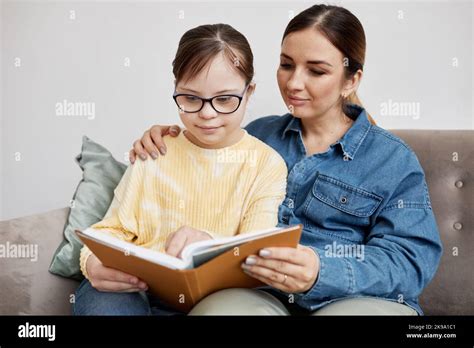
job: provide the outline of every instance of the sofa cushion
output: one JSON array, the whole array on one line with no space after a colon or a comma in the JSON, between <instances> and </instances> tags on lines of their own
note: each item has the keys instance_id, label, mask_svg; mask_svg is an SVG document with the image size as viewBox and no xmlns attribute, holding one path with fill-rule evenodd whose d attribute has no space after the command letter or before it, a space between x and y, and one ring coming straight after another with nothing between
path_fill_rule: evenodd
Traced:
<instances>
[{"instance_id":1,"label":"sofa cushion","mask_svg":"<svg viewBox=\"0 0 474 348\"><path fill-rule=\"evenodd\" d=\"M71 303L75 289L79 283L73 280L55 276L48 273L47 269L55 249L62 238L61 232L69 214L69 208L63 208L45 213L0 222L0 243L3 248L0 272L0 314L5 315L64 315L71 314Z\"/></svg>"},{"instance_id":2,"label":"sofa cushion","mask_svg":"<svg viewBox=\"0 0 474 348\"><path fill-rule=\"evenodd\" d=\"M70 212L64 230L64 238L53 257L49 270L52 273L62 276L79 280L83 279L79 264L80 251L83 245L75 233L75 229L84 229L101 220L107 211L112 201L114 194L114 189L118 184L126 169L126 165L116 160L108 150L84 136L81 153L75 158L83 172L83 178L79 183L73 197Z\"/></svg>"}]
</instances>

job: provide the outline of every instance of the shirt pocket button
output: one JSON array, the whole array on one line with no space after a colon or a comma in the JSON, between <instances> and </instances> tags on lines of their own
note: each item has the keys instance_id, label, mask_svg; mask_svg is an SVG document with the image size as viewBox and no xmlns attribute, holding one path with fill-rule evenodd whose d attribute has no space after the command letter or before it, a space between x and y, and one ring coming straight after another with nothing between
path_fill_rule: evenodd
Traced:
<instances>
[{"instance_id":1,"label":"shirt pocket button","mask_svg":"<svg viewBox=\"0 0 474 348\"><path fill-rule=\"evenodd\" d=\"M348 200L347 199L346 197L342 196L339 201L341 202L339 203L346 204Z\"/></svg>"},{"instance_id":2,"label":"shirt pocket button","mask_svg":"<svg viewBox=\"0 0 474 348\"><path fill-rule=\"evenodd\" d=\"M291 199L289 199L288 202L288 207L291 209L295 208L294 207L294 201Z\"/></svg>"}]
</instances>

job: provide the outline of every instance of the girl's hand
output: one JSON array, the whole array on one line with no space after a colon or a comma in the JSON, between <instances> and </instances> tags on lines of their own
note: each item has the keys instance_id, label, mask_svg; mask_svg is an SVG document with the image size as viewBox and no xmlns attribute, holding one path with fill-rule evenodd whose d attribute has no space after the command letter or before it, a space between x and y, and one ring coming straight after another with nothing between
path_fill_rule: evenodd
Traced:
<instances>
[{"instance_id":1,"label":"girl's hand","mask_svg":"<svg viewBox=\"0 0 474 348\"><path fill-rule=\"evenodd\" d=\"M212 236L207 233L203 231L198 230L188 226L183 226L168 236L165 247L166 253L172 256L181 258L181 254L183 249L188 245L198 241L212 239Z\"/></svg>"},{"instance_id":2,"label":"girl's hand","mask_svg":"<svg viewBox=\"0 0 474 348\"><path fill-rule=\"evenodd\" d=\"M148 289L147 284L134 276L109 267L105 267L99 259L93 254L88 257L86 265L89 281L93 287L100 291L107 292L130 292L143 291Z\"/></svg>"},{"instance_id":3,"label":"girl's hand","mask_svg":"<svg viewBox=\"0 0 474 348\"><path fill-rule=\"evenodd\" d=\"M297 248L277 247L267 248L260 250L259 256L253 255L247 257L246 262L242 264L244 272L268 285L288 293L295 293L304 292L313 287L319 273L320 265L319 256L310 248L299 244Z\"/></svg>"},{"instance_id":4,"label":"girl's hand","mask_svg":"<svg viewBox=\"0 0 474 348\"><path fill-rule=\"evenodd\" d=\"M158 152L165 156L166 150L166 146L164 142L162 137L166 135L170 135L174 137L178 136L181 130L179 126L175 125L171 126L165 126L155 125L148 130L144 133L141 139L137 140L133 143L133 149L129 153L129 159L132 164L136 161L136 156L138 156L143 160L147 160L147 153L155 160L158 156Z\"/></svg>"}]
</instances>

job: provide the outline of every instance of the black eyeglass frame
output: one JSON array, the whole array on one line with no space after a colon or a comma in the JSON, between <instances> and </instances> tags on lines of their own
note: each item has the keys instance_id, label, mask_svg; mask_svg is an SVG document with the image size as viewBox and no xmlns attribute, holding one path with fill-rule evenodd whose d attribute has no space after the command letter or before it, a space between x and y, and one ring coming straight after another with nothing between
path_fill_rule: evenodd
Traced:
<instances>
[{"instance_id":1,"label":"black eyeglass frame","mask_svg":"<svg viewBox=\"0 0 474 348\"><path fill-rule=\"evenodd\" d=\"M234 94L230 94L218 95L211 98L203 98L192 94L180 93L176 93L176 90L172 97L173 97L174 100L180 111L180 112L189 113L195 113L201 111L204 106L206 102L209 102L211 106L217 113L222 114L231 114L235 112L239 109L242 100L250 84L246 84L244 91L239 95ZM237 106L234 111L228 112L221 112L217 110L213 104L213 100L220 97L236 97L240 100ZM198 110L194 111L187 111L182 109L182 108L176 99L181 96L188 96L197 98L201 100L201 106Z\"/></svg>"}]
</instances>

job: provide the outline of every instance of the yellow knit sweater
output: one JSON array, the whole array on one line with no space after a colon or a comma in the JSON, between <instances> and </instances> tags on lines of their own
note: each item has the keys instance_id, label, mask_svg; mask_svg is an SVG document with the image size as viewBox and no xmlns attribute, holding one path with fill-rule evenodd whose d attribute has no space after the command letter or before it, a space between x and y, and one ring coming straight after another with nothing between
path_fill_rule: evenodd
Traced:
<instances>
[{"instance_id":1,"label":"yellow knit sweater","mask_svg":"<svg viewBox=\"0 0 474 348\"><path fill-rule=\"evenodd\" d=\"M277 225L278 206L285 197L287 169L284 161L274 149L244 131L244 135L236 144L220 149L205 149L197 146L190 142L182 131L177 138L166 137L167 154L156 159L138 160L128 167L114 193L113 201L103 220L90 227L104 231L126 241L162 252L168 236L184 225L209 232L213 237L234 235L273 227ZM91 252L85 245L81 251L80 264L84 276L88 278L85 266Z\"/></svg>"}]
</instances>

